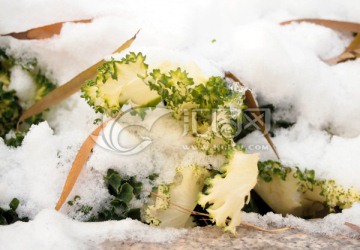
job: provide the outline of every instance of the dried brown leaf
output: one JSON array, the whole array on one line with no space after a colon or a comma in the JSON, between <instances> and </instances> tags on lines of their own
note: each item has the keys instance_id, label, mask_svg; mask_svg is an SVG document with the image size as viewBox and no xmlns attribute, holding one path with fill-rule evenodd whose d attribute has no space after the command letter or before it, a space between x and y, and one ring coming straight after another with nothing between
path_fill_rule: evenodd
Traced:
<instances>
[{"instance_id":1,"label":"dried brown leaf","mask_svg":"<svg viewBox=\"0 0 360 250\"><path fill-rule=\"evenodd\" d=\"M340 21L321 19L299 19L295 20L291 20L280 23L283 25L289 24L293 22L307 22L316 24L328 27L329 28L345 31L359 33L354 39L344 52L337 56L329 59L324 60L325 62L330 63L337 63L342 62L360 57L360 24L358 23Z\"/></svg>"},{"instance_id":2,"label":"dried brown leaf","mask_svg":"<svg viewBox=\"0 0 360 250\"><path fill-rule=\"evenodd\" d=\"M265 124L260 113L259 108L255 99L251 91L248 88L245 93L245 105L252 110L250 113L256 121L256 123L260 128L265 138L270 145L277 158L280 159L279 155L275 146L271 139L267 130L266 129ZM244 85L235 75L230 72L226 72L225 75L227 77L238 83L242 86L244 86Z\"/></svg>"},{"instance_id":3,"label":"dried brown leaf","mask_svg":"<svg viewBox=\"0 0 360 250\"><path fill-rule=\"evenodd\" d=\"M323 19L295 19L297 20L293 20L285 21L280 23L281 25L285 25L289 24L293 22L307 22L316 24L321 25L326 27L343 31L353 32L357 33L360 32L360 24L358 23L348 22L331 20Z\"/></svg>"},{"instance_id":4,"label":"dried brown leaf","mask_svg":"<svg viewBox=\"0 0 360 250\"><path fill-rule=\"evenodd\" d=\"M74 186L80 174L83 167L87 161L89 157L96 142L96 140L99 135L106 125L106 123L105 123L103 124L102 124L93 131L87 138L84 142L79 150L75 159L68 175L60 197L57 203L55 209L59 211L66 200Z\"/></svg>"},{"instance_id":5,"label":"dried brown leaf","mask_svg":"<svg viewBox=\"0 0 360 250\"><path fill-rule=\"evenodd\" d=\"M350 45L346 48L344 52L338 56L328 59L325 60L325 62L332 63L336 63L343 62L347 60L355 59L359 57L360 57L360 33L358 33L356 37L353 40Z\"/></svg>"},{"instance_id":6,"label":"dried brown leaf","mask_svg":"<svg viewBox=\"0 0 360 250\"><path fill-rule=\"evenodd\" d=\"M18 123L20 123L32 116L42 112L51 107L59 103L69 97L75 93L80 90L81 86L83 85L85 81L94 77L97 73L97 68L102 65L106 61L101 60L87 69L82 72L66 83L52 91L43 98L34 104L28 109L24 112L20 118ZM112 53L118 53L130 47L132 43L136 38L139 31L132 37L128 40Z\"/></svg>"},{"instance_id":7,"label":"dried brown leaf","mask_svg":"<svg viewBox=\"0 0 360 250\"><path fill-rule=\"evenodd\" d=\"M69 22L60 22L53 24L44 26L32 29L22 32L16 33L15 32L7 34L1 35L4 36L10 36L20 40L28 40L39 39L37 40L50 38L56 35L60 34L63 24ZM84 19L86 20L70 21L72 23L88 23L92 21L92 19Z\"/></svg>"}]
</instances>

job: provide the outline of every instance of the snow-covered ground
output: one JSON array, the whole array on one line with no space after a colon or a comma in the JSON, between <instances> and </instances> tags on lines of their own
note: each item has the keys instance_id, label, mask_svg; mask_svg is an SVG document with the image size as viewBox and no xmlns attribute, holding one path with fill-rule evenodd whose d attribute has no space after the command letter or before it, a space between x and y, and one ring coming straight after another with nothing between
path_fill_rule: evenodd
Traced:
<instances>
[{"instance_id":1,"label":"snow-covered ground","mask_svg":"<svg viewBox=\"0 0 360 250\"><path fill-rule=\"evenodd\" d=\"M163 1L155 0L117 1L113 0L97 1L89 0L69 1L22 0L14 1L0 0L0 34L19 32L57 22L94 18L91 23L66 23L60 34L50 39L35 41L22 41L7 37L0 37L0 46L9 47L11 54L36 57L48 76L61 85L102 58L109 58L110 53L141 29L130 50L146 54L149 63L158 63L165 60L183 64L196 63L206 75L218 75L225 71L231 71L253 90L262 103L270 103L279 108L275 115L296 122L295 126L277 131L273 140L283 161L290 165L315 169L318 177L336 180L338 184L360 190L360 60L350 61L336 65L328 65L321 60L340 54L351 41L351 34L335 31L328 28L306 23L281 26L278 22L300 18L320 18L356 22L360 22L360 2L355 0L341 1L332 0L314 1L309 0L201 1ZM82 143L95 127L92 122L98 116L78 94L52 109L47 115L47 121L31 128L20 148L10 149L0 139L0 207L6 207L14 196L21 201L18 211L22 216L29 216L33 221L0 228L0 248L13 249L39 248L50 249L63 248L64 244L70 248L86 248L88 240L95 244L108 240L131 239L158 242L169 240L182 234L181 230L165 230L155 229L130 220L89 224L73 221L52 210L56 203L73 160ZM165 166L179 161L180 154L169 156L169 152L158 145L136 160L127 159L126 164L119 164L120 158L98 147L85 167L70 197L79 194L84 204L93 204L95 213L103 200L109 199L103 180L103 175L109 167L116 168L122 173L144 178L157 167L157 171L166 171ZM246 215L244 220L263 225L272 221L279 226L290 225L299 225L309 232L336 233L352 234L343 224L345 220L360 225L360 206L356 205L342 214L329 216L315 227L307 226L305 221L295 218L282 219L278 216L268 216L260 219L253 215ZM31 90L31 80L19 69L14 69L11 76L12 86L24 99ZM267 145L260 133L253 133L242 140L245 145ZM271 149L261 151L261 159L275 159ZM174 173L169 170L159 181L170 181ZM72 215L71 209L64 206L62 213ZM162 140L171 146L176 137ZM187 158L203 160L196 155L187 154ZM220 159L211 159L213 165L219 163Z\"/></svg>"}]
</instances>

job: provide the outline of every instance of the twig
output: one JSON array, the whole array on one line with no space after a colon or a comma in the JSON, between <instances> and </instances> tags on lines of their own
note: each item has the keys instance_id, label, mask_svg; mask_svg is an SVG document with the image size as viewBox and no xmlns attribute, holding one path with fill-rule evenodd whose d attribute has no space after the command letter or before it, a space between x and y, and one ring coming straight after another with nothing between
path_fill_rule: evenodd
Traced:
<instances>
[{"instance_id":1,"label":"twig","mask_svg":"<svg viewBox=\"0 0 360 250\"><path fill-rule=\"evenodd\" d=\"M287 227L276 229L265 229L254 225L243 223L241 223L241 226L249 227L250 228L261 231L271 233L276 233L285 231L296 228L297 227Z\"/></svg>"},{"instance_id":2,"label":"twig","mask_svg":"<svg viewBox=\"0 0 360 250\"><path fill-rule=\"evenodd\" d=\"M360 232L360 226L358 226L354 224L347 222L344 223L344 224L354 230L358 232L359 234Z\"/></svg>"}]
</instances>

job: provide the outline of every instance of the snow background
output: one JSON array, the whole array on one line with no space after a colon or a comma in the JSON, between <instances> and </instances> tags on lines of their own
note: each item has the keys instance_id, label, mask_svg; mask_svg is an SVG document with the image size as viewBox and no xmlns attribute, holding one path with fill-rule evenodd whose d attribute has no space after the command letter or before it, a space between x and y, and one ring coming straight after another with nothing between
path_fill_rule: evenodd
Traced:
<instances>
[{"instance_id":1,"label":"snow background","mask_svg":"<svg viewBox=\"0 0 360 250\"><path fill-rule=\"evenodd\" d=\"M342 52L351 40L351 35L308 23L279 26L280 21L301 18L321 18L356 22L360 22L360 2L355 0L338 2L334 0L318 1L303 0L299 1L284 0L260 1L161 1L157 0L117 1L113 0L97 1L64 1L26 0L12 1L0 0L0 34L23 31L36 27L58 22L94 18L92 24L65 24L60 35L42 41L21 41L8 37L0 37L0 46L10 47L11 54L37 58L41 66L49 77L61 85L86 68L109 55L115 49L141 29L139 34L129 51L143 51L149 63L159 63L163 60L173 60L179 63L196 63L206 75L217 75L226 70L231 71L250 87L263 103L271 103L281 108L277 116L297 121L294 127L277 131L273 140L283 161L288 164L316 170L318 177L335 179L339 184L360 190L359 174L360 146L360 59L336 65L328 65L321 60L335 56ZM72 162L81 144L94 128L92 121L98 117L77 93L47 114L47 122L32 127L21 148L9 149L0 140L0 206L5 208L13 197L19 198L21 203L18 212L35 220L29 223L19 223L6 227L0 227L0 242L10 243L16 235L32 232L33 237L24 238L23 241L45 248L56 248L58 243L64 240L71 246L81 247L89 238L80 233L75 237L66 232L69 228L89 231L93 237L105 240L107 232L120 232L109 234L108 239L123 239L120 233L126 231L129 238L140 240L135 232L140 228L160 241L175 238L182 231L152 229L132 221L104 222L100 228L65 219L63 215L50 211L55 205ZM149 151L134 161L128 159L127 164L119 164L119 158L97 147L69 198L79 193L84 204L93 204L95 213L103 201L108 199L102 176L110 166L125 174L138 174L143 177L155 170L164 171L167 164L177 164L183 153L176 152L176 157L166 157L170 154L159 145L151 150L160 153L151 160L160 164L157 170L149 162ZM342 225L345 214L333 215L322 222L322 226L311 227L303 226L304 230L329 234L339 232L350 234L350 230ZM32 90L31 80L19 69L14 69L11 76L12 88L17 90L27 107L26 98ZM360 224L360 206L355 206L345 213L349 222ZM259 133L253 133L243 140L244 145L267 144ZM48 228L55 231L49 238L49 245L41 245L37 238ZM286 222L278 216L257 219L258 223L268 218L278 225L291 225L296 219ZM270 150L261 152L262 159L275 158ZM169 181L174 173L170 169L162 180ZM196 155L189 154L187 160L198 159ZM221 163L220 159L210 159L215 165ZM62 213L70 213L65 204ZM141 240L150 240L144 236Z\"/></svg>"}]
</instances>

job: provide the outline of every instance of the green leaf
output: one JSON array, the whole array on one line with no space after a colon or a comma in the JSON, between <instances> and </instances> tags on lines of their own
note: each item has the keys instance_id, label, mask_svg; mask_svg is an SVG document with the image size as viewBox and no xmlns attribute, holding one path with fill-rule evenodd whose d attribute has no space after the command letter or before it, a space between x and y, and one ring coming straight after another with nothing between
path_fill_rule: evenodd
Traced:
<instances>
[{"instance_id":1,"label":"green leaf","mask_svg":"<svg viewBox=\"0 0 360 250\"><path fill-rule=\"evenodd\" d=\"M7 223L7 224L11 224L17 221L18 220L18 216L16 212L13 210L9 210L5 211L2 215L6 219Z\"/></svg>"},{"instance_id":2,"label":"green leaf","mask_svg":"<svg viewBox=\"0 0 360 250\"><path fill-rule=\"evenodd\" d=\"M108 180L108 184L114 193L115 193L117 196L120 192L119 188L120 189L122 182L122 178L118 173L111 169L109 169L106 178Z\"/></svg>"},{"instance_id":3,"label":"green leaf","mask_svg":"<svg viewBox=\"0 0 360 250\"><path fill-rule=\"evenodd\" d=\"M81 213L82 211L85 215L91 212L93 208L93 207L86 205L85 205L81 207L80 209Z\"/></svg>"},{"instance_id":4,"label":"green leaf","mask_svg":"<svg viewBox=\"0 0 360 250\"><path fill-rule=\"evenodd\" d=\"M155 179L159 177L159 174L155 173L152 174L148 176L148 177L150 181L154 181Z\"/></svg>"},{"instance_id":5,"label":"green leaf","mask_svg":"<svg viewBox=\"0 0 360 250\"><path fill-rule=\"evenodd\" d=\"M141 213L140 208L137 208L129 210L126 214L126 217L128 217L132 219L141 221Z\"/></svg>"},{"instance_id":6,"label":"green leaf","mask_svg":"<svg viewBox=\"0 0 360 250\"><path fill-rule=\"evenodd\" d=\"M13 198L9 205L12 210L15 211L17 208L20 202L19 201L17 198Z\"/></svg>"},{"instance_id":7,"label":"green leaf","mask_svg":"<svg viewBox=\"0 0 360 250\"><path fill-rule=\"evenodd\" d=\"M118 198L114 198L116 199L112 199L110 202L111 205L119 209L123 210L127 210L128 208L125 202L124 202Z\"/></svg>"},{"instance_id":8,"label":"green leaf","mask_svg":"<svg viewBox=\"0 0 360 250\"><path fill-rule=\"evenodd\" d=\"M143 186L141 182L137 182L135 177L131 177L129 180L130 185L132 186L134 190L133 189L133 194L137 197L135 198L139 198L140 194L142 190L142 186Z\"/></svg>"},{"instance_id":9,"label":"green leaf","mask_svg":"<svg viewBox=\"0 0 360 250\"><path fill-rule=\"evenodd\" d=\"M0 214L0 225L7 225L8 224L5 218L5 217Z\"/></svg>"},{"instance_id":10,"label":"green leaf","mask_svg":"<svg viewBox=\"0 0 360 250\"><path fill-rule=\"evenodd\" d=\"M129 183L125 183L121 185L121 188L118 196L117 197L122 201L126 203L130 202L132 199L134 195L133 192L134 189Z\"/></svg>"},{"instance_id":11,"label":"green leaf","mask_svg":"<svg viewBox=\"0 0 360 250\"><path fill-rule=\"evenodd\" d=\"M7 146L12 147L16 147L14 148L21 146L21 145L26 133L24 132L18 131L17 130L13 136L9 138L5 138L5 140L4 141Z\"/></svg>"}]
</instances>

